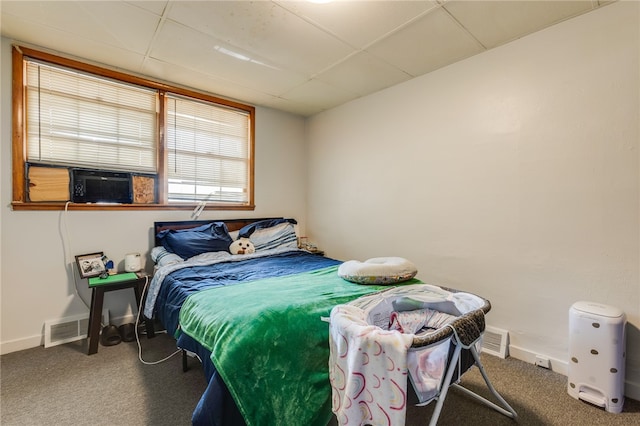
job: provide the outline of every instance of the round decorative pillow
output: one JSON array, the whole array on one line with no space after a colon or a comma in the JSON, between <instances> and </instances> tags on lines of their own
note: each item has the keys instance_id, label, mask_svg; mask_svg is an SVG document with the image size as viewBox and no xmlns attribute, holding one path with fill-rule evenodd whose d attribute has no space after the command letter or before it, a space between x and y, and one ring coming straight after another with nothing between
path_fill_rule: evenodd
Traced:
<instances>
[{"instance_id":1,"label":"round decorative pillow","mask_svg":"<svg viewBox=\"0 0 640 426\"><path fill-rule=\"evenodd\" d=\"M338 269L338 275L342 278L348 281L360 284L371 284L382 285L402 282L413 278L417 273L417 269L415 265L406 259L398 257L381 257L369 259L364 262L353 260L344 262Z\"/></svg>"}]
</instances>

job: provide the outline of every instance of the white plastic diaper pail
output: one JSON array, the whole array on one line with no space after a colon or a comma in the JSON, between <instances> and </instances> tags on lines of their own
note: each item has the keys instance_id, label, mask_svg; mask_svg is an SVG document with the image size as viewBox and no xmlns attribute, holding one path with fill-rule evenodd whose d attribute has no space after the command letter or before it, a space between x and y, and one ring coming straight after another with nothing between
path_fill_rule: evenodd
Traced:
<instances>
[{"instance_id":1,"label":"white plastic diaper pail","mask_svg":"<svg viewBox=\"0 0 640 426\"><path fill-rule=\"evenodd\" d=\"M593 302L580 301L573 304L569 312L569 354L568 377L568 392L570 396L590 403L603 408L608 412L615 413L621 413L624 401L625 357L626 337L625 333L626 319L624 312L617 308Z\"/></svg>"}]
</instances>

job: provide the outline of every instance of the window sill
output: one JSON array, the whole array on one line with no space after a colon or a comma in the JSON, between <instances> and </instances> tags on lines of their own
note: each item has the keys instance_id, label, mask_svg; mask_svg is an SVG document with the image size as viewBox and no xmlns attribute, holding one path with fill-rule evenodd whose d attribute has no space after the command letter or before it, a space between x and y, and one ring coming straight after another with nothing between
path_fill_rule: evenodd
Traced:
<instances>
[{"instance_id":1,"label":"window sill","mask_svg":"<svg viewBox=\"0 0 640 426\"><path fill-rule=\"evenodd\" d=\"M138 211L177 210L194 210L199 204L134 204L84 203L48 202L24 202L14 201L11 204L13 211L58 210L95 211L129 211L134 210ZM204 210L255 210L255 205L219 204L208 203Z\"/></svg>"}]
</instances>

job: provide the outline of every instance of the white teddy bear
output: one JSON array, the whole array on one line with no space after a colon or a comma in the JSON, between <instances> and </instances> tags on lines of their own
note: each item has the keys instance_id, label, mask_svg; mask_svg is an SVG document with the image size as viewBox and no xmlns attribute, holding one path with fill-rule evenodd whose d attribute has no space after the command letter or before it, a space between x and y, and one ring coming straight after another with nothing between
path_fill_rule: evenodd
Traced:
<instances>
[{"instance_id":1,"label":"white teddy bear","mask_svg":"<svg viewBox=\"0 0 640 426\"><path fill-rule=\"evenodd\" d=\"M253 243L247 238L242 237L236 240L230 244L229 250L231 254L248 254L255 253L255 247Z\"/></svg>"}]
</instances>

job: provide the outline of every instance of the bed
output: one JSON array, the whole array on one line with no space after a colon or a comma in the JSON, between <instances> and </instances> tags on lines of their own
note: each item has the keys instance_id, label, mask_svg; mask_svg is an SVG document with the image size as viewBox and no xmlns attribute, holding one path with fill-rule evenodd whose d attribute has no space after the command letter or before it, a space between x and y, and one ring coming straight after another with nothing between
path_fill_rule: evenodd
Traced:
<instances>
[{"instance_id":1,"label":"bed","mask_svg":"<svg viewBox=\"0 0 640 426\"><path fill-rule=\"evenodd\" d=\"M326 425L331 418L331 391L328 379L328 325L319 318L328 317L333 307L387 287L357 285L337 277L336 270L342 262L297 248L294 225L296 220L279 218L245 220L169 222L155 222L153 231L156 236L152 256L157 266L145 295L144 318L159 320L169 333L175 336L179 347L197 355L201 360L209 384L193 414L192 423L196 425L285 424ZM180 256L165 249L193 229L202 229L223 239L227 231L234 240L248 230L256 246L256 252L248 255L232 255L223 250L212 252L188 251ZM196 246L204 244L196 237L179 242Z\"/></svg>"},{"instance_id":2,"label":"bed","mask_svg":"<svg viewBox=\"0 0 640 426\"><path fill-rule=\"evenodd\" d=\"M368 300L393 288L387 281L382 285L361 285L342 278L337 272L343 262L298 249L293 219L267 218L217 221L155 222L153 231L156 238L151 254L157 268L145 294L144 314L148 329L155 318L176 338L178 347L196 355L201 360L208 385L191 417L193 425L242 425L282 424L327 425L336 409L333 371L330 379L330 329L335 308ZM452 350L449 359L453 356L460 365L457 369L458 377L473 364L481 365L473 346L479 340L476 335L474 342ZM430 346L453 335L460 342L458 334L444 329L426 336L413 337L410 344L417 348ZM232 255L225 250L232 240L245 236L255 243L255 254ZM441 397L436 410L440 411L448 383L427 401ZM468 325L469 319L485 312L479 307L463 317L461 325ZM422 284L419 280L404 276L398 287ZM503 414L516 417L510 407ZM483 314L480 332L484 330Z\"/></svg>"}]
</instances>

